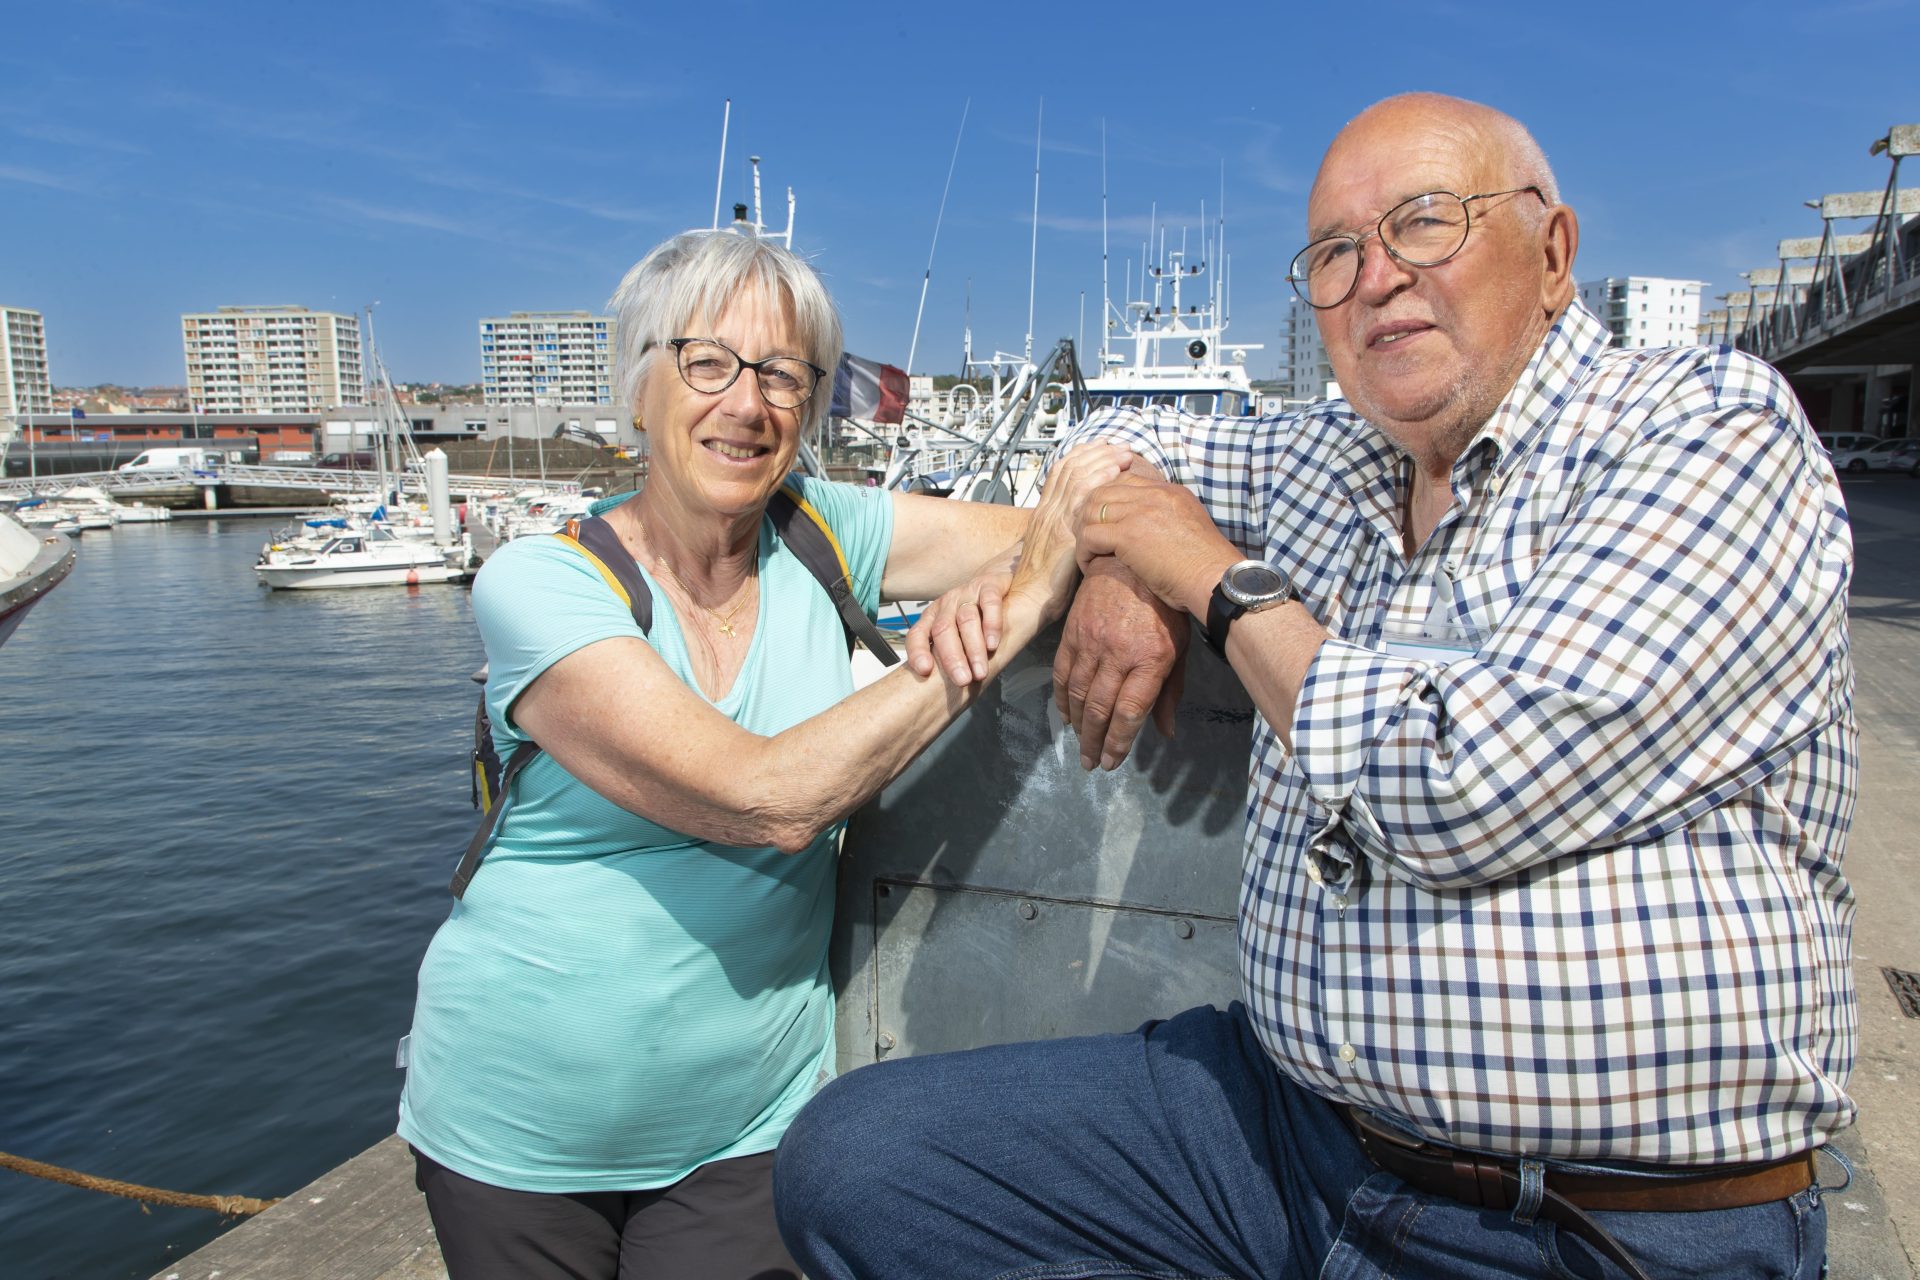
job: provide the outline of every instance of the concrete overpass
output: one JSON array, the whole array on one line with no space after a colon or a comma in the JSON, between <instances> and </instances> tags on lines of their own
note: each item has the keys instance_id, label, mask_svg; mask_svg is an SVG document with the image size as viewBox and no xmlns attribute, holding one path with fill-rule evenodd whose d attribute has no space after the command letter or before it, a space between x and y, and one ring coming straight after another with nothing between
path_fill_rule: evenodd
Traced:
<instances>
[{"instance_id":1,"label":"concrete overpass","mask_svg":"<svg viewBox=\"0 0 1920 1280\"><path fill-rule=\"evenodd\" d=\"M1806 203L1821 217L1821 233L1780 240L1777 265L1743 272L1752 288L1725 296L1726 308L1709 315L1702 328L1708 339L1728 341L1769 361L1787 375L1817 428L1864 431L1885 436L1920 435L1920 414L1916 414L1914 367L1920 360L1920 181L1910 169L1903 184L1902 161L1920 154L1920 125L1900 125L1870 144L1869 155L1886 157L1890 169L1883 189L1836 193Z\"/></svg>"}]
</instances>

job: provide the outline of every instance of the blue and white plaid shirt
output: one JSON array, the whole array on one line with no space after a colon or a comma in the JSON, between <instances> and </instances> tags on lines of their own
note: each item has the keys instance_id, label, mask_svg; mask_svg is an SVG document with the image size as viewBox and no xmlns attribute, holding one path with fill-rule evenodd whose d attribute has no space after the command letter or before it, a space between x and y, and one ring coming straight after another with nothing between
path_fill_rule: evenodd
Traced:
<instances>
[{"instance_id":1,"label":"blue and white plaid shirt","mask_svg":"<svg viewBox=\"0 0 1920 1280\"><path fill-rule=\"evenodd\" d=\"M1068 439L1119 438L1197 494L1231 542L1281 567L1329 633L1300 694L1289 752L1262 718L1255 727L1239 926L1244 996L1266 1050L1290 1077L1324 1095L1394 1115L1434 1138L1466 1147L1555 1157L1697 1164L1769 1160L1813 1146L1848 1124L1857 1016L1849 959L1853 897L1840 869L1859 779L1846 608L1853 549L1842 493L1789 388L1769 366L1725 348L1608 350L1605 329L1574 303L1453 469L1454 509L1410 561L1400 535L1410 463L1344 402L1256 421L1130 410L1094 417Z\"/></svg>"}]
</instances>

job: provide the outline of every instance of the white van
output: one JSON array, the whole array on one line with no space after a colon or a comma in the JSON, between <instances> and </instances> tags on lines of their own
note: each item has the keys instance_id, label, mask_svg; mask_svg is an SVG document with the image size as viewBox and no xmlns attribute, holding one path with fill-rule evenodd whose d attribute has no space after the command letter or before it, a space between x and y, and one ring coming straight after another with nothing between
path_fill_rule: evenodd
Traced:
<instances>
[{"instance_id":1,"label":"white van","mask_svg":"<svg viewBox=\"0 0 1920 1280\"><path fill-rule=\"evenodd\" d=\"M227 460L225 451L201 447L155 447L143 451L131 461L121 464L117 470L123 473L136 473L142 471L209 468Z\"/></svg>"}]
</instances>

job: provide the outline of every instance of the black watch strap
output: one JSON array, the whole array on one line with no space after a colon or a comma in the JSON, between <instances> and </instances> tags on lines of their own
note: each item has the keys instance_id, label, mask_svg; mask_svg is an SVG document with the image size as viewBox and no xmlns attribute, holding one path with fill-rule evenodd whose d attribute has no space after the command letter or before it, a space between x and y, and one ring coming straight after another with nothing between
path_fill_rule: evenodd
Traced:
<instances>
[{"instance_id":1,"label":"black watch strap","mask_svg":"<svg viewBox=\"0 0 1920 1280\"><path fill-rule=\"evenodd\" d=\"M1222 660L1226 660L1225 647L1228 631L1232 623L1246 612L1246 606L1230 599L1225 593L1223 585L1217 583L1210 596L1204 633L1207 643Z\"/></svg>"}]
</instances>

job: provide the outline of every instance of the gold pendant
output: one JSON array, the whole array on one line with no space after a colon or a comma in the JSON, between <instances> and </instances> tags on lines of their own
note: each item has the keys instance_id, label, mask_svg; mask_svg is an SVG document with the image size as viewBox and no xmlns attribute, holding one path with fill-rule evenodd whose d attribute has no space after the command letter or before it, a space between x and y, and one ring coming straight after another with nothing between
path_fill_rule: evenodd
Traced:
<instances>
[{"instance_id":1,"label":"gold pendant","mask_svg":"<svg viewBox=\"0 0 1920 1280\"><path fill-rule=\"evenodd\" d=\"M727 637L732 638L735 634L734 628L730 622L723 621L717 624L719 632Z\"/></svg>"}]
</instances>

